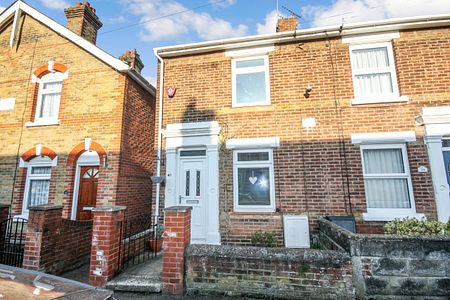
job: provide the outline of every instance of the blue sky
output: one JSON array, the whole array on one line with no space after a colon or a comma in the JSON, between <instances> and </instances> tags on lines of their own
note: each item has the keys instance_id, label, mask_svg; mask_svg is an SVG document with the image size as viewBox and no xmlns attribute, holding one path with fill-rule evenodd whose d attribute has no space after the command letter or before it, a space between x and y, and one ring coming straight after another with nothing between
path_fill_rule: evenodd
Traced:
<instances>
[{"instance_id":1,"label":"blue sky","mask_svg":"<svg viewBox=\"0 0 450 300\"><path fill-rule=\"evenodd\" d=\"M104 24L99 33L97 45L117 57L126 51L136 48L140 54L145 66L142 74L154 84L156 73L156 59L153 55L153 48L162 46L263 33L274 32L277 15L276 10L277 0L90 0L91 6L95 7L98 15ZM450 13L450 0L300 0L279 0L280 14L289 15L287 11L280 7L285 6L302 16L301 23L302 28L330 25L388 18L414 16L428 14L437 14ZM66 22L63 9L74 4L76 0L27 0L26 2L62 24ZM13 0L0 0L0 10L14 2ZM165 16L200 6L204 6L196 10L182 13L169 17ZM160 19L151 22L155 17ZM129 27L121 30L116 30L124 27Z\"/></svg>"}]
</instances>

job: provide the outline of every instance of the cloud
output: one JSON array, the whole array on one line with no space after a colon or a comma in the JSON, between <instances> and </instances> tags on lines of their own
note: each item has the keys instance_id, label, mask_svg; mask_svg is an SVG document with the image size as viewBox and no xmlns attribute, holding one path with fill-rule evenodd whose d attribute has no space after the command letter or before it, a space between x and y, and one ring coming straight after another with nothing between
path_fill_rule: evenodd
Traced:
<instances>
[{"instance_id":1,"label":"cloud","mask_svg":"<svg viewBox=\"0 0 450 300\"><path fill-rule=\"evenodd\" d=\"M145 79L151 84L155 87L156 87L157 79L155 76L148 75L150 76L144 76Z\"/></svg>"},{"instance_id":2,"label":"cloud","mask_svg":"<svg viewBox=\"0 0 450 300\"><path fill-rule=\"evenodd\" d=\"M219 18L213 18L209 13L199 12L187 11L189 9L177 1L171 0L123 0L122 3L127 6L128 10L135 15L140 17L140 22L145 22L140 26L144 29L138 34L143 41L167 41L171 40L182 39L188 34L193 33L204 40L208 40L242 36L248 34L248 29L246 25L240 24L235 26L229 22ZM161 18L163 16L172 14L186 10L184 13L177 14L171 17ZM158 20L146 22L154 19Z\"/></svg>"},{"instance_id":3,"label":"cloud","mask_svg":"<svg viewBox=\"0 0 450 300\"><path fill-rule=\"evenodd\" d=\"M278 13L275 9L267 14L265 18L265 22L263 24L259 23L258 22L256 26L257 34L264 34L275 33L276 31L276 27L278 19Z\"/></svg>"},{"instance_id":4,"label":"cloud","mask_svg":"<svg viewBox=\"0 0 450 300\"><path fill-rule=\"evenodd\" d=\"M234 5L236 2L236 0L210 0L209 3L219 7L226 7L232 5Z\"/></svg>"},{"instance_id":5,"label":"cloud","mask_svg":"<svg viewBox=\"0 0 450 300\"><path fill-rule=\"evenodd\" d=\"M71 5L67 2L63 0L41 0L42 4L46 7L52 9L64 9L70 7Z\"/></svg>"},{"instance_id":6,"label":"cloud","mask_svg":"<svg viewBox=\"0 0 450 300\"><path fill-rule=\"evenodd\" d=\"M116 17L112 17L107 19L105 23L108 25L117 25L126 23L129 21L123 16L118 16Z\"/></svg>"},{"instance_id":7,"label":"cloud","mask_svg":"<svg viewBox=\"0 0 450 300\"><path fill-rule=\"evenodd\" d=\"M427 0L425 6L423 0L336 0L329 6L319 6L311 5L303 6L301 10L302 16L307 20L311 20L310 25L314 27L343 24L341 22L350 23L400 17L408 17L424 15L450 13L450 0Z\"/></svg>"}]
</instances>

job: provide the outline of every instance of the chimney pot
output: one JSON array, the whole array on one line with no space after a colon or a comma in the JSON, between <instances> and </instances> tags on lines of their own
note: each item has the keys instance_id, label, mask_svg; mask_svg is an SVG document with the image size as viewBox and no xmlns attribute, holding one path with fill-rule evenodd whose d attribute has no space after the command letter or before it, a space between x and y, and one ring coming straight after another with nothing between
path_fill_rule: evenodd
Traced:
<instances>
[{"instance_id":1,"label":"chimney pot","mask_svg":"<svg viewBox=\"0 0 450 300\"><path fill-rule=\"evenodd\" d=\"M95 8L91 7L89 2L85 1L83 3L79 2L76 2L75 5L64 10L67 19L67 23L66 27L87 40L96 45L97 32L103 25L96 14Z\"/></svg>"},{"instance_id":2,"label":"chimney pot","mask_svg":"<svg viewBox=\"0 0 450 300\"><path fill-rule=\"evenodd\" d=\"M139 54L137 53L136 49L131 50L133 51L128 50L121 56L118 58L121 60L128 64L128 65L139 73L141 73L141 71L144 67L144 64L143 64Z\"/></svg>"}]
</instances>

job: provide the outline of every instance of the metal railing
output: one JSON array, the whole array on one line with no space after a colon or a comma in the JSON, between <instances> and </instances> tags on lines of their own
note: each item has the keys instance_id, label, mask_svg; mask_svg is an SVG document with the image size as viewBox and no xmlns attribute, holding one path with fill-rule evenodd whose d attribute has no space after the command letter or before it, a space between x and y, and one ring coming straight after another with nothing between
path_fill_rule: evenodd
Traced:
<instances>
[{"instance_id":1,"label":"metal railing","mask_svg":"<svg viewBox=\"0 0 450 300\"><path fill-rule=\"evenodd\" d=\"M18 267L22 267L23 260L24 256L24 252L26 236L27 226L27 220L22 218L10 218L0 223L0 264L3 264Z\"/></svg>"}]
</instances>

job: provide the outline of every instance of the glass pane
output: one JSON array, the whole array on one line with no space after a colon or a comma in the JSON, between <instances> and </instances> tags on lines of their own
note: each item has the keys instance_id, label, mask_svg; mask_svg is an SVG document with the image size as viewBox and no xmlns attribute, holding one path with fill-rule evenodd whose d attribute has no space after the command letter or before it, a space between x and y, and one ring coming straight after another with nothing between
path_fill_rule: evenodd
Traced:
<instances>
[{"instance_id":1,"label":"glass pane","mask_svg":"<svg viewBox=\"0 0 450 300\"><path fill-rule=\"evenodd\" d=\"M367 204L369 208L411 208L409 191L408 187L408 183L406 178L399 178L397 179L365 179L365 188L366 192Z\"/></svg>"},{"instance_id":2,"label":"glass pane","mask_svg":"<svg viewBox=\"0 0 450 300\"><path fill-rule=\"evenodd\" d=\"M35 175L36 174L51 174L51 167L43 166L45 167L32 167L31 172L31 174Z\"/></svg>"},{"instance_id":3,"label":"glass pane","mask_svg":"<svg viewBox=\"0 0 450 300\"><path fill-rule=\"evenodd\" d=\"M50 118L55 116L55 103L60 100L59 99L60 97L60 93L55 93L51 94L46 94L42 95L42 101L40 110L39 115L40 118Z\"/></svg>"},{"instance_id":4,"label":"glass pane","mask_svg":"<svg viewBox=\"0 0 450 300\"><path fill-rule=\"evenodd\" d=\"M382 94L393 93L393 88L391 74L389 73L381 73L377 74L372 74L356 75L355 77L356 83L357 93L362 94Z\"/></svg>"},{"instance_id":5,"label":"glass pane","mask_svg":"<svg viewBox=\"0 0 450 300\"><path fill-rule=\"evenodd\" d=\"M60 89L62 85L62 82L60 81L56 82L52 82L44 83L43 88L44 90L49 89Z\"/></svg>"},{"instance_id":6,"label":"glass pane","mask_svg":"<svg viewBox=\"0 0 450 300\"><path fill-rule=\"evenodd\" d=\"M30 184L28 198L27 208L34 206L47 204L48 202L49 188L50 184L50 180L30 180Z\"/></svg>"},{"instance_id":7,"label":"glass pane","mask_svg":"<svg viewBox=\"0 0 450 300\"><path fill-rule=\"evenodd\" d=\"M199 170L197 170L196 173L196 196L200 196L201 180L201 174Z\"/></svg>"},{"instance_id":8,"label":"glass pane","mask_svg":"<svg viewBox=\"0 0 450 300\"><path fill-rule=\"evenodd\" d=\"M442 142L442 147L450 148L450 139L444 139Z\"/></svg>"},{"instance_id":9,"label":"glass pane","mask_svg":"<svg viewBox=\"0 0 450 300\"><path fill-rule=\"evenodd\" d=\"M190 171L188 171L190 170L186 171L185 188L185 196L189 196L190 194Z\"/></svg>"},{"instance_id":10,"label":"glass pane","mask_svg":"<svg viewBox=\"0 0 450 300\"><path fill-rule=\"evenodd\" d=\"M265 73L266 72L256 72L258 73L240 74L236 74L236 99L237 103L242 104L256 102L262 102L266 101Z\"/></svg>"},{"instance_id":11,"label":"glass pane","mask_svg":"<svg viewBox=\"0 0 450 300\"><path fill-rule=\"evenodd\" d=\"M236 63L236 67L239 68L253 67L264 66L264 59L262 58L260 59L254 59L250 60L238 61Z\"/></svg>"},{"instance_id":12,"label":"glass pane","mask_svg":"<svg viewBox=\"0 0 450 300\"><path fill-rule=\"evenodd\" d=\"M98 178L98 169L92 168L93 169L89 169L84 173L83 178Z\"/></svg>"},{"instance_id":13,"label":"glass pane","mask_svg":"<svg viewBox=\"0 0 450 300\"><path fill-rule=\"evenodd\" d=\"M267 168L238 168L238 205L270 205L270 174L268 166Z\"/></svg>"},{"instance_id":14,"label":"glass pane","mask_svg":"<svg viewBox=\"0 0 450 300\"><path fill-rule=\"evenodd\" d=\"M180 151L180 157L195 156L206 156L206 150L184 150Z\"/></svg>"},{"instance_id":15,"label":"glass pane","mask_svg":"<svg viewBox=\"0 0 450 300\"><path fill-rule=\"evenodd\" d=\"M404 173L405 169L403 164L402 149L368 149L363 151L364 157L364 164L365 174L395 174Z\"/></svg>"},{"instance_id":16,"label":"glass pane","mask_svg":"<svg viewBox=\"0 0 450 300\"><path fill-rule=\"evenodd\" d=\"M238 153L238 161L268 161L269 159L269 153L267 152L252 152L250 153Z\"/></svg>"},{"instance_id":17,"label":"glass pane","mask_svg":"<svg viewBox=\"0 0 450 300\"><path fill-rule=\"evenodd\" d=\"M379 47L381 48L362 49L354 50L352 51L353 55L353 60L355 70L366 69L370 69L388 67L390 66L387 48L385 47Z\"/></svg>"}]
</instances>

